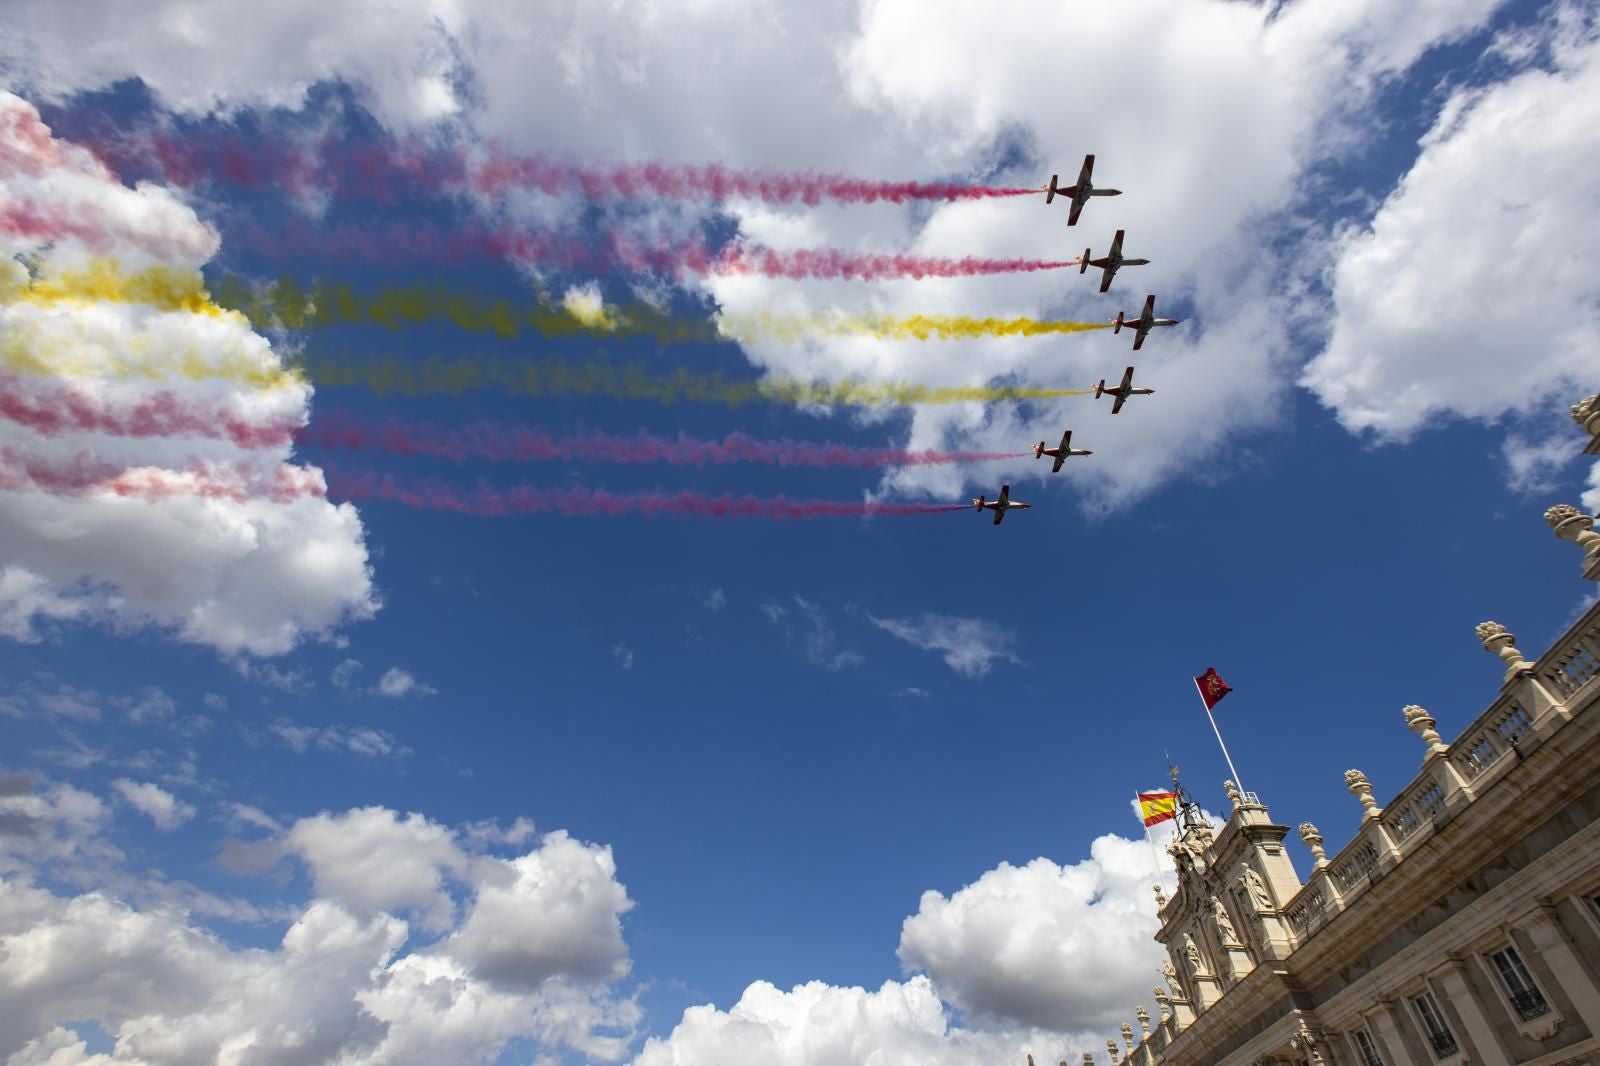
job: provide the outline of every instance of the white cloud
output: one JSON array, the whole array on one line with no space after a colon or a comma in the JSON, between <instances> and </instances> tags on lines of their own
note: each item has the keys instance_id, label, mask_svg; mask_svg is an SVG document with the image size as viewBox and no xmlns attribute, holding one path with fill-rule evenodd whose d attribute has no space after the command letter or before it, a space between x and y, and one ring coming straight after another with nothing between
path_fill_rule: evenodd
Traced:
<instances>
[{"instance_id":1,"label":"white cloud","mask_svg":"<svg viewBox=\"0 0 1600 1066\"><path fill-rule=\"evenodd\" d=\"M193 805L176 799L172 794L154 784L146 782L135 782L123 777L112 782L113 787L126 802L151 819L158 829L170 831L192 819L195 813Z\"/></svg>"},{"instance_id":2,"label":"white cloud","mask_svg":"<svg viewBox=\"0 0 1600 1066\"><path fill-rule=\"evenodd\" d=\"M793 609L772 601L761 604L759 610L782 632L786 645L796 649L809 661L830 670L838 670L857 665L863 661L862 655L850 649L842 649L837 632L820 605L797 594L792 597L794 605Z\"/></svg>"},{"instance_id":3,"label":"white cloud","mask_svg":"<svg viewBox=\"0 0 1600 1066\"><path fill-rule=\"evenodd\" d=\"M623 670L631 670L634 663L634 653L625 643L619 642L611 646L612 657Z\"/></svg>"},{"instance_id":4,"label":"white cloud","mask_svg":"<svg viewBox=\"0 0 1600 1066\"><path fill-rule=\"evenodd\" d=\"M900 619L882 619L868 615L871 622L892 635L921 649L940 653L945 663L954 671L968 677L984 677L997 659L1020 662L1012 650L1016 635L1007 628L992 622L933 613L924 613L914 618Z\"/></svg>"},{"instance_id":5,"label":"white cloud","mask_svg":"<svg viewBox=\"0 0 1600 1066\"><path fill-rule=\"evenodd\" d=\"M362 663L353 659L344 659L332 670L331 681L338 690L396 699L412 696L418 697L437 694L437 689L420 682L409 672L399 667L392 667L381 675L376 685L370 689L360 688L356 683L355 676L362 668Z\"/></svg>"},{"instance_id":6,"label":"white cloud","mask_svg":"<svg viewBox=\"0 0 1600 1066\"><path fill-rule=\"evenodd\" d=\"M1012 1031L988 1033L956 1028L928 978L915 977L905 982L886 982L876 991L811 982L785 992L762 980L748 986L738 1002L724 1012L711 1005L689 1007L669 1036L648 1039L633 1066L743 1066L750 1063L780 1066L984 1066L1018 1061L1025 1049L1059 1048L1061 1044L1045 1035Z\"/></svg>"},{"instance_id":7,"label":"white cloud","mask_svg":"<svg viewBox=\"0 0 1600 1066\"><path fill-rule=\"evenodd\" d=\"M1063 1032L1103 1029L1124 1021L1133 1003L1145 1002L1165 954L1153 938L1158 926L1152 889L1157 879L1157 860L1146 842L1107 834L1094 842L1088 859L1065 867L1041 857L1019 868L1004 863L948 897L932 890L924 894L917 914L905 919L898 952L906 968L927 973L941 993L979 1024L1022 1024ZM1159 875L1172 887L1169 873Z\"/></svg>"},{"instance_id":8,"label":"white cloud","mask_svg":"<svg viewBox=\"0 0 1600 1066\"><path fill-rule=\"evenodd\" d=\"M398 741L392 733L371 727L334 724L322 726L304 726L285 719L276 719L267 729L294 752L303 752L311 748L331 752L342 751L361 756L402 758L411 754L411 749Z\"/></svg>"},{"instance_id":9,"label":"white cloud","mask_svg":"<svg viewBox=\"0 0 1600 1066\"><path fill-rule=\"evenodd\" d=\"M290 446L258 447L201 437L117 437L81 430L46 432L25 422L0 420L0 455L14 484L0 503L0 631L18 640L38 640L36 621L99 620L123 629L151 624L230 656L282 654L307 635L326 634L346 621L368 617L377 609L362 528L356 510L309 494L278 501L259 494L241 500L182 492L158 498L127 498L106 490L60 495L20 472L18 456L68 467L88 456L112 469L189 486L198 482L192 467L234 470L252 492L286 480L320 489L320 471L289 466ZM120 411L163 390L248 425L305 423L310 388L282 377L282 360L242 316L161 309L149 303L31 301L32 287L84 268L87 252L115 256L125 270L156 264L187 280L216 248L216 236L177 196L151 185L128 190L85 151L55 140L29 103L0 92L0 196L21 198L33 214L65 213L80 222L83 233L7 236L0 250L34 255L34 276L15 259L0 258L0 366L7 390L49 407L52 395L34 390L67 388L87 408Z\"/></svg>"},{"instance_id":10,"label":"white cloud","mask_svg":"<svg viewBox=\"0 0 1600 1066\"><path fill-rule=\"evenodd\" d=\"M547 835L538 848L514 860L495 860L479 865L477 895L460 928L439 949L470 968L477 976L507 987L534 989L556 973L586 980L607 981L621 978L631 970L619 917L634 905L615 878L616 870L610 849L576 842L561 830Z\"/></svg>"},{"instance_id":11,"label":"white cloud","mask_svg":"<svg viewBox=\"0 0 1600 1066\"><path fill-rule=\"evenodd\" d=\"M1550 25L1551 70L1528 70L1506 81L1455 91L1422 141L1422 153L1369 225L1344 239L1333 267L1335 314L1327 348L1305 368L1304 382L1350 431L1370 430L1382 439L1402 439L1444 415L1490 421L1510 412L1532 413L1571 403L1591 389L1596 352L1600 350L1600 317L1590 279L1600 272L1600 243L1586 238L1600 188L1600 135L1592 103L1600 93L1600 44L1593 21L1572 6Z\"/></svg>"},{"instance_id":12,"label":"white cloud","mask_svg":"<svg viewBox=\"0 0 1600 1066\"><path fill-rule=\"evenodd\" d=\"M702 604L707 610L713 613L717 613L726 606L727 598L721 586L711 588L703 597Z\"/></svg>"},{"instance_id":13,"label":"white cloud","mask_svg":"<svg viewBox=\"0 0 1600 1066\"><path fill-rule=\"evenodd\" d=\"M451 925L455 904L443 886L446 872L462 873L468 862L449 829L413 812L403 817L381 806L350 810L342 815L322 814L297 821L283 838L286 849L299 856L308 866L318 894L361 913L408 910L420 913L425 928L440 930Z\"/></svg>"},{"instance_id":14,"label":"white cloud","mask_svg":"<svg viewBox=\"0 0 1600 1066\"><path fill-rule=\"evenodd\" d=\"M1584 510L1591 514L1600 513L1600 463L1596 463L1590 470L1588 477L1586 491L1582 494L1580 502Z\"/></svg>"}]
</instances>

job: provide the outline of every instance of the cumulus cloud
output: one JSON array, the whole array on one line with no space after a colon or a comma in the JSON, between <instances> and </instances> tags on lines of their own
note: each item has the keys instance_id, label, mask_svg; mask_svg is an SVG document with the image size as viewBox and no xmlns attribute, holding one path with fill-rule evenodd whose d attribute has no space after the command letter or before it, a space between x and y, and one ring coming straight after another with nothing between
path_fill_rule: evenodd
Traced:
<instances>
[{"instance_id":1,"label":"cumulus cloud","mask_svg":"<svg viewBox=\"0 0 1600 1066\"><path fill-rule=\"evenodd\" d=\"M1153 938L1158 926L1151 887L1161 876L1148 843L1107 834L1093 842L1089 858L1066 867L1041 857L1019 868L1004 863L948 897L934 890L924 893L917 914L905 919L898 952L906 968L926 973L946 998L981 1024L1023 1024L1067 1033L1109 1027L1124 1021L1130 1005L1145 999L1165 955Z\"/></svg>"},{"instance_id":2,"label":"cumulus cloud","mask_svg":"<svg viewBox=\"0 0 1600 1066\"><path fill-rule=\"evenodd\" d=\"M146 782L135 782L126 778L119 778L112 782L113 787L125 802L151 819L158 829L169 832L193 818L195 812L193 805L179 800L170 793L154 784Z\"/></svg>"},{"instance_id":3,"label":"cumulus cloud","mask_svg":"<svg viewBox=\"0 0 1600 1066\"><path fill-rule=\"evenodd\" d=\"M377 608L360 520L354 508L315 496L210 498L184 491L158 498L128 498L100 489L64 496L40 483L31 462L71 467L86 458L147 478L163 473L177 485L195 484L197 465L241 471L247 485L266 486L290 478L320 488L320 472L288 466L290 446L249 447L227 440L175 437L114 437L86 430L58 430L11 419L0 421L0 451L9 481L0 509L0 632L22 641L39 640L43 626L93 618L124 628L151 624L230 656L283 654L307 635L327 634L343 622L370 616ZM14 258L0 259L0 375L9 394L48 408L53 401L38 390L67 380L75 403L115 412L171 392L246 424L300 425L306 422L309 388L286 374L281 359L241 315L165 308L152 303L40 299L38 294L90 267L88 254L112 256L124 271L154 264L197 284L197 267L216 250L216 235L176 195L152 185L129 191L87 151L54 139L31 103L0 93L0 195L34 222L6 228L0 246L9 256L30 255L31 269ZM58 214L77 220L71 232L39 229L37 219Z\"/></svg>"},{"instance_id":4,"label":"cumulus cloud","mask_svg":"<svg viewBox=\"0 0 1600 1066\"><path fill-rule=\"evenodd\" d=\"M1060 1042L1047 1035L1011 1032L987 1033L957 1028L927 977L915 977L905 982L886 982L876 991L811 982L785 992L764 981L753 982L726 1012L709 1005L688 1008L669 1036L648 1039L634 1066L737 1066L758 1062L770 1066L942 1066L984 1066L1016 1060L1022 1049L1060 1048Z\"/></svg>"},{"instance_id":5,"label":"cumulus cloud","mask_svg":"<svg viewBox=\"0 0 1600 1066\"><path fill-rule=\"evenodd\" d=\"M1019 662L1012 649L1016 635L1007 628L992 622L933 613L924 613L916 617L904 619L881 619L868 614L871 622L888 633L921 649L939 653L951 669L967 677L980 677L988 673L994 661L1001 659Z\"/></svg>"},{"instance_id":6,"label":"cumulus cloud","mask_svg":"<svg viewBox=\"0 0 1600 1066\"><path fill-rule=\"evenodd\" d=\"M1396 441L1445 416L1491 421L1507 413L1557 412L1590 391L1600 336L1600 316L1590 279L1600 272L1600 243L1585 238L1600 191L1600 131L1594 121L1593 101L1600 92L1600 42L1593 19L1571 6L1559 9L1542 44L1551 51L1550 69L1529 69L1507 80L1454 91L1421 143L1421 154L1367 227L1351 232L1341 243L1333 268L1334 319L1326 348L1305 369L1303 381L1347 428Z\"/></svg>"},{"instance_id":7,"label":"cumulus cloud","mask_svg":"<svg viewBox=\"0 0 1600 1066\"><path fill-rule=\"evenodd\" d=\"M304 752L313 748L321 751L341 752L370 757L392 757L402 758L411 754L411 749L387 731L366 726L349 726L338 724L308 726L279 718L268 726L269 732L292 751Z\"/></svg>"}]
</instances>

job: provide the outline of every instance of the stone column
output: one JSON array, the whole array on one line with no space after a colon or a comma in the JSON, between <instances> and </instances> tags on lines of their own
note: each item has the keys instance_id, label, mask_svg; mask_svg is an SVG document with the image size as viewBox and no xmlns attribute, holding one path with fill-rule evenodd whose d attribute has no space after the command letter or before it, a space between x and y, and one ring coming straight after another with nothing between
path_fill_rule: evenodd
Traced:
<instances>
[{"instance_id":1,"label":"stone column","mask_svg":"<svg viewBox=\"0 0 1600 1066\"><path fill-rule=\"evenodd\" d=\"M1459 960L1451 959L1435 976L1446 998L1467 1032L1456 1034L1458 1042L1470 1043L1471 1062L1485 1066L1512 1066L1511 1061L1494 1034L1492 1025L1484 1015L1480 1004L1467 982L1463 966Z\"/></svg>"},{"instance_id":2,"label":"stone column","mask_svg":"<svg viewBox=\"0 0 1600 1066\"><path fill-rule=\"evenodd\" d=\"M1558 538L1574 542L1584 553L1583 574L1584 579L1600 581L1600 535L1594 532L1593 518L1570 504L1558 504L1547 509L1544 517Z\"/></svg>"},{"instance_id":3,"label":"stone column","mask_svg":"<svg viewBox=\"0 0 1600 1066\"><path fill-rule=\"evenodd\" d=\"M1425 1066L1414 1059L1395 1021L1395 1012L1398 1006L1392 999L1379 1002L1377 1009L1367 1017L1370 1034L1379 1040L1384 1061L1391 1066Z\"/></svg>"},{"instance_id":4,"label":"stone column","mask_svg":"<svg viewBox=\"0 0 1600 1066\"><path fill-rule=\"evenodd\" d=\"M1600 1036L1600 990L1583 966L1552 907L1542 904L1527 920L1522 927L1538 950L1592 1036Z\"/></svg>"},{"instance_id":5,"label":"stone column","mask_svg":"<svg viewBox=\"0 0 1600 1066\"><path fill-rule=\"evenodd\" d=\"M1586 433L1590 434L1591 438L1585 449L1586 455L1600 455L1600 395L1591 395L1570 408L1573 418Z\"/></svg>"}]
</instances>

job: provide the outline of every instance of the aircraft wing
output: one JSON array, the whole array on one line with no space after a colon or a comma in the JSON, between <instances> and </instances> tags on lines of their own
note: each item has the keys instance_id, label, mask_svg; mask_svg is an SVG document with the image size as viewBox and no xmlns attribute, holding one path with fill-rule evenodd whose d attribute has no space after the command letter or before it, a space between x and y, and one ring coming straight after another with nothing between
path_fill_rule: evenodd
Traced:
<instances>
[{"instance_id":1,"label":"aircraft wing","mask_svg":"<svg viewBox=\"0 0 1600 1066\"><path fill-rule=\"evenodd\" d=\"M1054 460L1052 469L1052 473L1058 473L1061 469L1067 454L1064 447L1062 451L1058 453Z\"/></svg>"},{"instance_id":2,"label":"aircraft wing","mask_svg":"<svg viewBox=\"0 0 1600 1066\"><path fill-rule=\"evenodd\" d=\"M1150 328L1146 320L1141 320L1136 329L1133 350L1136 351L1140 350Z\"/></svg>"},{"instance_id":3,"label":"aircraft wing","mask_svg":"<svg viewBox=\"0 0 1600 1066\"><path fill-rule=\"evenodd\" d=\"M1000 495L997 501L997 505L999 509L1003 510L1009 502L1009 484L1004 484L1002 488Z\"/></svg>"},{"instance_id":4,"label":"aircraft wing","mask_svg":"<svg viewBox=\"0 0 1600 1066\"><path fill-rule=\"evenodd\" d=\"M1103 293L1107 292L1115 274L1115 270L1109 264L1103 268L1103 277L1099 288L1099 292Z\"/></svg>"},{"instance_id":5,"label":"aircraft wing","mask_svg":"<svg viewBox=\"0 0 1600 1066\"><path fill-rule=\"evenodd\" d=\"M1125 394L1132 385L1132 380L1135 368L1131 366L1126 368L1119 387Z\"/></svg>"},{"instance_id":6,"label":"aircraft wing","mask_svg":"<svg viewBox=\"0 0 1600 1066\"><path fill-rule=\"evenodd\" d=\"M1076 224L1082 209L1086 202L1085 198L1075 196L1072 200L1069 210L1068 225L1071 226Z\"/></svg>"},{"instance_id":7,"label":"aircraft wing","mask_svg":"<svg viewBox=\"0 0 1600 1066\"><path fill-rule=\"evenodd\" d=\"M997 507L995 510L995 515L993 524L997 526L1001 524L1004 518L1005 513L1005 509Z\"/></svg>"},{"instance_id":8,"label":"aircraft wing","mask_svg":"<svg viewBox=\"0 0 1600 1066\"><path fill-rule=\"evenodd\" d=\"M1125 233L1124 230L1119 229L1115 233L1108 258L1115 260L1121 255L1122 246Z\"/></svg>"},{"instance_id":9,"label":"aircraft wing","mask_svg":"<svg viewBox=\"0 0 1600 1066\"><path fill-rule=\"evenodd\" d=\"M1125 393L1117 393L1111 412L1113 415L1119 413L1127 397Z\"/></svg>"},{"instance_id":10,"label":"aircraft wing","mask_svg":"<svg viewBox=\"0 0 1600 1066\"><path fill-rule=\"evenodd\" d=\"M1154 304L1155 298L1153 294L1148 295L1140 316L1142 320L1149 321L1154 319Z\"/></svg>"},{"instance_id":11,"label":"aircraft wing","mask_svg":"<svg viewBox=\"0 0 1600 1066\"><path fill-rule=\"evenodd\" d=\"M1086 154L1083 161L1076 183L1076 187L1081 189L1084 185L1089 184L1091 180L1095 156L1092 154Z\"/></svg>"}]
</instances>

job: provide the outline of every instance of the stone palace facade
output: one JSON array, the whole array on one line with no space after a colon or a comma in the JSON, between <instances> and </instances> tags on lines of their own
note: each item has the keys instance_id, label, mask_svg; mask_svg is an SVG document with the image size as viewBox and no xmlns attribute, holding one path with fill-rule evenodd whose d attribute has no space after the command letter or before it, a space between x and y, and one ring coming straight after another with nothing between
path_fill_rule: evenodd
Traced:
<instances>
[{"instance_id":1,"label":"stone palace facade","mask_svg":"<svg viewBox=\"0 0 1600 1066\"><path fill-rule=\"evenodd\" d=\"M1226 786L1232 810L1219 830L1189 809L1170 848L1179 873L1172 899L1157 895L1166 987L1154 989L1155 1018L1141 1005L1108 1048L1113 1063L1141 1066L1301 1064L1305 1066L1573 1066L1600 1063L1600 609L1597 604L1539 658L1527 660L1503 625L1485 621L1476 631L1484 647L1505 664L1504 682L1494 703L1449 744L1424 708L1404 707L1403 722L1419 739L1419 774L1382 807L1361 771L1348 770L1344 781L1362 808L1360 829L1331 855L1318 828L1303 822L1297 832L1314 860L1302 882L1284 845L1290 829L1275 823L1257 796ZM1562 504L1545 513L1557 536L1583 549L1582 576L1600 582L1600 539L1589 516ZM1575 406L1573 416L1592 436L1589 454L1600 454L1600 397Z\"/></svg>"}]
</instances>

